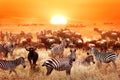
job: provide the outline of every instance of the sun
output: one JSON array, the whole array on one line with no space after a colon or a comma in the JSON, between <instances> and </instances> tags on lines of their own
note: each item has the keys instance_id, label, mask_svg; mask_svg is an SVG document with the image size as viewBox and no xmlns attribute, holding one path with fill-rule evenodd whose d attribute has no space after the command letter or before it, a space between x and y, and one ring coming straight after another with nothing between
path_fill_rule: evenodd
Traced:
<instances>
[{"instance_id":1,"label":"sun","mask_svg":"<svg viewBox=\"0 0 120 80\"><path fill-rule=\"evenodd\" d=\"M67 19L63 16L55 16L51 18L50 23L53 24L67 24Z\"/></svg>"}]
</instances>

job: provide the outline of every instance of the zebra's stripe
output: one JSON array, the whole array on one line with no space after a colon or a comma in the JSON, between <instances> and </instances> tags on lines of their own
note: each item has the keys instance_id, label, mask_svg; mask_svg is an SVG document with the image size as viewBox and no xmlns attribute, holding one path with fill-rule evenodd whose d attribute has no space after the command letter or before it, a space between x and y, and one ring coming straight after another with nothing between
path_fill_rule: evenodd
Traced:
<instances>
[{"instance_id":1,"label":"zebra's stripe","mask_svg":"<svg viewBox=\"0 0 120 80\"><path fill-rule=\"evenodd\" d=\"M13 60L7 60L9 61L4 60L0 60L0 68L5 70L12 69L16 68L17 65L22 64L24 66L25 66L25 62L23 57L20 57L20 58Z\"/></svg>"},{"instance_id":2,"label":"zebra's stripe","mask_svg":"<svg viewBox=\"0 0 120 80\"><path fill-rule=\"evenodd\" d=\"M97 60L99 60L105 62L115 61L117 56L117 54L110 52L112 53L104 53L98 52L98 50L92 48L91 51L95 56Z\"/></svg>"}]
</instances>

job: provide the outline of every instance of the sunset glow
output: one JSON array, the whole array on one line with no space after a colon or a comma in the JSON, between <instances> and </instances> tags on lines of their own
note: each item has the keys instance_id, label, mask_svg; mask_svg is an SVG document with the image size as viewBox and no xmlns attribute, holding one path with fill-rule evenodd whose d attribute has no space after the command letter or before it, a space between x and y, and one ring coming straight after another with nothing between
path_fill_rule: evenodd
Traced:
<instances>
[{"instance_id":1,"label":"sunset glow","mask_svg":"<svg viewBox=\"0 0 120 80\"><path fill-rule=\"evenodd\" d=\"M66 24L67 22L66 18L63 16L56 16L52 17L52 18L50 22L52 23L50 24Z\"/></svg>"},{"instance_id":2,"label":"sunset glow","mask_svg":"<svg viewBox=\"0 0 120 80\"><path fill-rule=\"evenodd\" d=\"M32 18L36 18L40 19L37 21L42 22L44 22L49 23L50 21L51 16L52 16L59 13L64 15L65 16L69 17L70 19L66 20L73 23L78 22L80 22L80 20L108 20L106 21L110 20L115 21L120 19L120 0L83 0L74 0L76 1L68 0L0 0L0 18L9 18L10 20L11 16L13 20L13 17L28 18L29 21L31 17ZM18 20L17 18L17 20L19 23L19 18ZM24 21L22 20L20 20L20 21Z\"/></svg>"}]
</instances>

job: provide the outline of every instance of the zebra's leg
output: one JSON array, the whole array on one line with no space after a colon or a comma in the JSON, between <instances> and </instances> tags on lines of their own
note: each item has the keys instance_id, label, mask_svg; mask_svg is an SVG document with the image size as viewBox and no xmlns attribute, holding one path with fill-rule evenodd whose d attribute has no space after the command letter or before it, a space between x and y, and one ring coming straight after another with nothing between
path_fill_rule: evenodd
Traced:
<instances>
[{"instance_id":1,"label":"zebra's leg","mask_svg":"<svg viewBox=\"0 0 120 80\"><path fill-rule=\"evenodd\" d=\"M106 67L106 69L110 66L109 62L105 67Z\"/></svg>"},{"instance_id":2,"label":"zebra's leg","mask_svg":"<svg viewBox=\"0 0 120 80\"><path fill-rule=\"evenodd\" d=\"M54 68L46 67L47 71L46 75L48 75L46 76L50 75L53 69Z\"/></svg>"},{"instance_id":3,"label":"zebra's leg","mask_svg":"<svg viewBox=\"0 0 120 80\"><path fill-rule=\"evenodd\" d=\"M18 76L17 72L13 69L13 72Z\"/></svg>"},{"instance_id":4,"label":"zebra's leg","mask_svg":"<svg viewBox=\"0 0 120 80\"><path fill-rule=\"evenodd\" d=\"M66 75L70 75L71 71L71 69L67 69L66 71Z\"/></svg>"},{"instance_id":5,"label":"zebra's leg","mask_svg":"<svg viewBox=\"0 0 120 80\"><path fill-rule=\"evenodd\" d=\"M53 54L53 58L56 58L56 54Z\"/></svg>"},{"instance_id":6,"label":"zebra's leg","mask_svg":"<svg viewBox=\"0 0 120 80\"><path fill-rule=\"evenodd\" d=\"M115 61L112 61L113 64L116 71L117 67Z\"/></svg>"},{"instance_id":7,"label":"zebra's leg","mask_svg":"<svg viewBox=\"0 0 120 80\"><path fill-rule=\"evenodd\" d=\"M95 60L93 56L92 61L92 63L95 64Z\"/></svg>"},{"instance_id":8,"label":"zebra's leg","mask_svg":"<svg viewBox=\"0 0 120 80\"><path fill-rule=\"evenodd\" d=\"M18 76L17 72L13 69L11 69L9 73L10 75L12 71Z\"/></svg>"},{"instance_id":9,"label":"zebra's leg","mask_svg":"<svg viewBox=\"0 0 120 80\"><path fill-rule=\"evenodd\" d=\"M72 78L70 74L71 74L71 68L66 70L66 75L68 76L68 80L72 80Z\"/></svg>"},{"instance_id":10,"label":"zebra's leg","mask_svg":"<svg viewBox=\"0 0 120 80\"><path fill-rule=\"evenodd\" d=\"M11 74L12 70L11 71L10 69L9 74Z\"/></svg>"},{"instance_id":11,"label":"zebra's leg","mask_svg":"<svg viewBox=\"0 0 120 80\"><path fill-rule=\"evenodd\" d=\"M97 61L97 67L100 68L101 68L102 65L101 61Z\"/></svg>"},{"instance_id":12,"label":"zebra's leg","mask_svg":"<svg viewBox=\"0 0 120 80\"><path fill-rule=\"evenodd\" d=\"M13 56L13 52L10 52L10 56Z\"/></svg>"},{"instance_id":13,"label":"zebra's leg","mask_svg":"<svg viewBox=\"0 0 120 80\"><path fill-rule=\"evenodd\" d=\"M0 59L6 60L6 58L4 58L4 53L2 52L0 52Z\"/></svg>"}]
</instances>

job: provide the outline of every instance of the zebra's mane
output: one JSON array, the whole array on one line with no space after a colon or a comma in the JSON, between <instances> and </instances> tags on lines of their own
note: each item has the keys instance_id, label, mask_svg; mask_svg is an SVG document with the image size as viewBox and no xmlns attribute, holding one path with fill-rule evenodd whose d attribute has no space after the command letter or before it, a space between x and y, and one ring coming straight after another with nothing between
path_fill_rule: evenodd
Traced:
<instances>
[{"instance_id":1,"label":"zebra's mane","mask_svg":"<svg viewBox=\"0 0 120 80\"><path fill-rule=\"evenodd\" d=\"M94 52L92 53L97 54L104 54L100 52L96 49L94 48L93 48Z\"/></svg>"},{"instance_id":2,"label":"zebra's mane","mask_svg":"<svg viewBox=\"0 0 120 80\"><path fill-rule=\"evenodd\" d=\"M4 60L0 59L0 61L5 62L11 62L17 65L21 64L21 60L19 59L23 59L21 57L14 60Z\"/></svg>"},{"instance_id":3,"label":"zebra's mane","mask_svg":"<svg viewBox=\"0 0 120 80\"><path fill-rule=\"evenodd\" d=\"M22 57L20 57L12 61L16 62L14 63L17 65L21 64L21 60L25 58Z\"/></svg>"},{"instance_id":4,"label":"zebra's mane","mask_svg":"<svg viewBox=\"0 0 120 80\"><path fill-rule=\"evenodd\" d=\"M97 54L106 55L112 53L112 52L104 53L106 52L101 52L96 49L94 49L94 54L96 55ZM113 54L114 54L115 53L113 53Z\"/></svg>"}]
</instances>

